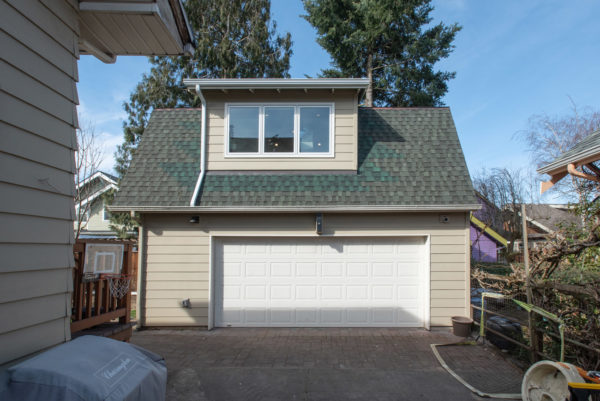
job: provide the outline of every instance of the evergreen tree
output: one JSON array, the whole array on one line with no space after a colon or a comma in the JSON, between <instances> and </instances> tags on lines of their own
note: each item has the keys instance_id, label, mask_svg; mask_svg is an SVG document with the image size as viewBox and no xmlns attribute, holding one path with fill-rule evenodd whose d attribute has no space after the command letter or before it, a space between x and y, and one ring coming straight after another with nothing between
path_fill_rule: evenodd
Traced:
<instances>
[{"instance_id":1,"label":"evergreen tree","mask_svg":"<svg viewBox=\"0 0 600 401\"><path fill-rule=\"evenodd\" d=\"M115 169L120 179L124 176L139 141L147 124L151 112L153 108L199 107L199 99L187 91L182 82L182 78L240 78L289 77L289 72L292 40L289 33L283 36L276 34L276 23L270 19L270 0L187 0L184 4L197 46L193 55L188 55L173 57L151 57L150 61L152 66L150 72L144 76L130 96L129 102L123 104L128 116L124 124L124 142L117 148Z\"/></svg>"},{"instance_id":2,"label":"evergreen tree","mask_svg":"<svg viewBox=\"0 0 600 401\"><path fill-rule=\"evenodd\" d=\"M447 57L454 48L453 41L461 27L456 24L447 26L442 23L430 26L432 6L430 0L303 0L307 13L304 17L318 32L318 42L333 58L333 68L322 71L322 75L328 77L366 77L370 80L365 99L366 106L437 106L442 104L442 98L448 89L447 81L455 77L455 72L437 71L433 67L439 60Z\"/></svg>"},{"instance_id":3,"label":"evergreen tree","mask_svg":"<svg viewBox=\"0 0 600 401\"><path fill-rule=\"evenodd\" d=\"M124 176L150 117L151 111L156 108L199 107L199 98L188 92L182 82L182 78L238 78L289 77L289 72L292 42L290 33L281 36L276 33L276 23L270 19L270 0L186 0L184 4L197 46L193 54L174 57L150 57L151 69L142 79L131 94L128 102L124 103L124 108L127 113L127 120L123 123L124 135L123 143L117 147L115 169L120 179ZM117 231L120 237L126 237L137 225L136 218L126 213L112 213L111 218L111 228ZM107 194L105 201L111 204L114 194Z\"/></svg>"}]
</instances>

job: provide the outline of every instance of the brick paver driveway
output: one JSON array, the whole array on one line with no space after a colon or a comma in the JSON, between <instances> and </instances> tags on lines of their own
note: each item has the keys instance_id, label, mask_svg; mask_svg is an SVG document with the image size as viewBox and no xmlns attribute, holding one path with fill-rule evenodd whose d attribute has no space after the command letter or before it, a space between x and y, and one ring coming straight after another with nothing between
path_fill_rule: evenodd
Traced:
<instances>
[{"instance_id":1,"label":"brick paver driveway","mask_svg":"<svg viewBox=\"0 0 600 401\"><path fill-rule=\"evenodd\" d=\"M461 340L447 332L412 329L324 329L255 329L229 328L210 331L190 330L148 330L135 333L132 342L164 356L167 362L169 375L167 395L168 400L361 400L475 400L479 399L443 370L430 350L430 343L447 343Z\"/></svg>"}]
</instances>

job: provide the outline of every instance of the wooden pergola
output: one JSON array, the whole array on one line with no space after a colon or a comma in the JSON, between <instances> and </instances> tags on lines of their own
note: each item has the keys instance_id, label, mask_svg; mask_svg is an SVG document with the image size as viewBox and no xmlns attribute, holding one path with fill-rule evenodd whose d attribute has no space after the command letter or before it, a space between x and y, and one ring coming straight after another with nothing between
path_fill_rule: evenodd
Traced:
<instances>
[{"instance_id":1,"label":"wooden pergola","mask_svg":"<svg viewBox=\"0 0 600 401\"><path fill-rule=\"evenodd\" d=\"M581 141L568 151L565 152L552 162L538 169L537 172L541 174L548 174L551 178L547 181L541 183L541 193L545 192L566 176L570 175L596 182L600 186L600 169L594 163L600 160L600 130L593 133Z\"/></svg>"}]
</instances>

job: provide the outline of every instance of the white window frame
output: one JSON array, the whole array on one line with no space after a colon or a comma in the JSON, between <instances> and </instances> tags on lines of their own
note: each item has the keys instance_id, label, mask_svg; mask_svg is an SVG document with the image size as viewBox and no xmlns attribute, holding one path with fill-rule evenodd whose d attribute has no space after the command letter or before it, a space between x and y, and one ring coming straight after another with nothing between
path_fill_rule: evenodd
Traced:
<instances>
[{"instance_id":1,"label":"white window frame","mask_svg":"<svg viewBox=\"0 0 600 401\"><path fill-rule=\"evenodd\" d=\"M110 221L110 216L109 214L108 219L104 218L106 217L106 213L109 213L109 211L108 211L105 203L103 201L102 208L102 221L105 222Z\"/></svg>"},{"instance_id":2,"label":"white window frame","mask_svg":"<svg viewBox=\"0 0 600 401\"><path fill-rule=\"evenodd\" d=\"M335 157L334 141L335 135L335 108L334 103L312 102L308 102L292 103L288 102L282 103L256 103L246 102L242 103L225 103L225 125L224 129L225 141L224 158L331 158ZM258 152L247 153L233 152L229 152L229 111L231 107L259 107L259 121ZM294 107L294 152L264 152L264 143L265 107ZM329 132L329 152L300 152L300 107L328 107L330 111Z\"/></svg>"}]
</instances>

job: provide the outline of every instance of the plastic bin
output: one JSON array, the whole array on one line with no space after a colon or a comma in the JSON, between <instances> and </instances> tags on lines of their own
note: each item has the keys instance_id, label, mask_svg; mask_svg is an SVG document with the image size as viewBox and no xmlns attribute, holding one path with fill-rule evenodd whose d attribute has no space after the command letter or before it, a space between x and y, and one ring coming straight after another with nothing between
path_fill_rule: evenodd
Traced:
<instances>
[{"instance_id":1,"label":"plastic bin","mask_svg":"<svg viewBox=\"0 0 600 401\"><path fill-rule=\"evenodd\" d=\"M471 318L459 316L452 317L453 333L455 336L464 337L468 337L471 333L471 329L473 322Z\"/></svg>"}]
</instances>

